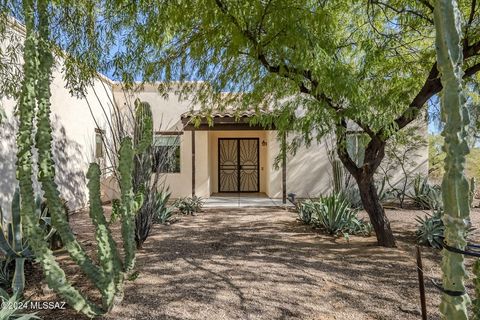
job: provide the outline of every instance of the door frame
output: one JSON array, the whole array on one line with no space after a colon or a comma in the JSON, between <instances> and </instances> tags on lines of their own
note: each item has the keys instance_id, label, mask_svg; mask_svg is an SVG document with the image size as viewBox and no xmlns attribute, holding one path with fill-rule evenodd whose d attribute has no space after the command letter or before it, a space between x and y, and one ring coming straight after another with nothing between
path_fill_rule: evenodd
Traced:
<instances>
[{"instance_id":1,"label":"door frame","mask_svg":"<svg viewBox=\"0 0 480 320\"><path fill-rule=\"evenodd\" d=\"M260 138L250 137L231 138L227 138L219 137L217 142L218 156L217 160L218 166L217 170L218 192L221 193L256 193L260 192ZM257 185L255 191L241 191L240 171L240 140L256 140L257 142ZM220 149L221 140L237 140L237 182L238 184L237 191L221 191L221 185L220 172L221 164L220 160L221 156Z\"/></svg>"}]
</instances>

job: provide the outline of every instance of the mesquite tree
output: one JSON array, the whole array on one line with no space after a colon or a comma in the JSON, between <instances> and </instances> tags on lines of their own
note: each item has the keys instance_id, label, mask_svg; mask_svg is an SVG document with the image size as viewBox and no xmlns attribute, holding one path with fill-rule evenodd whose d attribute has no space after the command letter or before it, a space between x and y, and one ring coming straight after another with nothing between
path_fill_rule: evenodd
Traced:
<instances>
[{"instance_id":1,"label":"mesquite tree","mask_svg":"<svg viewBox=\"0 0 480 320\"><path fill-rule=\"evenodd\" d=\"M442 133L445 139L444 148L446 153L445 164L445 173L442 184L444 211L443 220L445 227L444 235L446 244L463 250L466 245L467 218L469 218L470 204L465 200L470 191L468 181L464 175L465 157L469 152L467 127L470 121L468 111L465 105L465 97L463 93L463 56L461 39L462 31L461 17L456 0L437 0L435 3L434 18L436 30L436 45L438 69L440 73L443 90L441 94L441 111L442 121L446 124ZM461 292L465 292L464 282L467 275L464 264L464 258L462 254L443 249L442 254L443 287L447 290ZM470 301L466 293L458 297L443 293L440 310L444 318L454 320L468 319L467 307Z\"/></svg>"},{"instance_id":2,"label":"mesquite tree","mask_svg":"<svg viewBox=\"0 0 480 320\"><path fill-rule=\"evenodd\" d=\"M385 154L385 146L391 136L411 123L419 116L430 98L439 93L442 87L436 63L432 35L434 31L433 16L434 5L428 1L398 1L394 0L346 1L340 0L313 2L306 0L272 0L264 1L200 0L156 3L153 11L150 4L137 3L122 7L122 14L110 20L129 37L125 37L125 50L114 55L115 74L123 80L131 80L133 75L145 81L199 79L207 80L211 85L199 86L188 82L176 84L184 94L195 92L196 100L208 109L230 105L260 109L275 109L273 115L256 119L266 125L274 123L279 131L292 130L300 132L307 143L320 138L332 130L336 132L339 158L358 184L363 204L374 227L379 245L394 247L395 243L388 219L378 198L373 178ZM464 78L469 78L480 70L480 64L477 59L480 52L479 26L475 23L476 0L462 2L461 11L467 22L463 31ZM346 136L352 130L363 132L368 137L363 164L356 164L347 150ZM220 95L225 90L244 93L241 95ZM169 89L167 84L161 83L159 90Z\"/></svg>"}]
</instances>

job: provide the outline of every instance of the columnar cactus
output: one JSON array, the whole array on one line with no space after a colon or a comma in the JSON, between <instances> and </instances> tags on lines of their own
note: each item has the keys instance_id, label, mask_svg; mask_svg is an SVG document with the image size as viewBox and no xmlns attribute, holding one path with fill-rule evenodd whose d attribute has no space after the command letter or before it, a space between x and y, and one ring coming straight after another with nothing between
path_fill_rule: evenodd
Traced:
<instances>
[{"instance_id":1,"label":"columnar cactus","mask_svg":"<svg viewBox=\"0 0 480 320\"><path fill-rule=\"evenodd\" d=\"M444 209L443 221L445 226L445 241L449 246L464 249L466 245L467 220L469 216L470 205L465 199L465 195L469 194L469 185L464 173L465 157L469 152L466 129L469 123L469 115L464 103L465 99L462 93L462 65L463 59L461 41L461 15L455 0L437 0L435 4L434 17L436 36L437 67L440 71L443 90L441 97L441 112L442 120L445 124L442 134L445 138L444 149L446 153L445 164L445 173L442 185ZM443 286L445 290L464 292L466 273L463 255L443 249L442 256ZM470 302L468 295L452 296L445 293L442 297L440 311L444 319L468 319L467 308Z\"/></svg>"},{"instance_id":2,"label":"columnar cactus","mask_svg":"<svg viewBox=\"0 0 480 320\"><path fill-rule=\"evenodd\" d=\"M134 199L132 188L133 151L131 139L127 138L121 142L119 167L122 198L120 202L122 217L122 233L124 241L125 261L122 263L104 215L100 199L100 171L98 165L92 163L88 172L88 184L90 200L90 215L95 226L95 237L98 243L98 266L91 260L76 239L70 228L62 207L62 203L57 186L54 181L55 175L54 163L52 155L52 131L50 119L50 82L53 60L49 45L47 0L38 0L36 13L34 0L23 0L26 26L26 37L24 53L24 78L17 110L20 124L17 139L18 148L17 175L20 184L22 221L28 240L36 259L43 268L49 286L56 291L75 309L91 317L105 313L112 307L115 296L121 296L124 273L131 271L134 265L135 252L134 233L133 227L135 212L141 202ZM60 268L48 246L44 231L38 223L32 185L33 166L31 149L35 146L38 150L39 177L52 218L52 224L60 235L71 257L98 288L102 296L102 307L93 304L67 281L64 271ZM38 33L34 23L35 16L38 16ZM37 117L35 122L35 105L38 105ZM32 138L35 131L35 142Z\"/></svg>"},{"instance_id":3,"label":"columnar cactus","mask_svg":"<svg viewBox=\"0 0 480 320\"><path fill-rule=\"evenodd\" d=\"M137 194L142 194L144 198L143 204L136 215L135 222L135 240L137 248L141 248L142 244L148 237L153 221L153 203L155 195L152 184L153 174L153 161L152 146L154 133L153 124L153 118L150 105L137 99L135 102L135 110L133 146L136 153L134 159L134 172L133 191Z\"/></svg>"},{"instance_id":4,"label":"columnar cactus","mask_svg":"<svg viewBox=\"0 0 480 320\"><path fill-rule=\"evenodd\" d=\"M39 29L38 50L39 60L36 92L36 96L38 108L37 117L36 147L38 151L38 162L39 168L38 179L41 183L42 188L46 202L51 214L52 222L64 243L65 247L75 262L81 267L82 271L90 277L97 286L101 286L104 280L104 276L100 268L95 265L80 245L71 231L65 214L58 188L54 180L55 176L55 168L51 150L52 150L52 130L50 120L50 85L51 71L53 64L53 58L50 47L47 41L49 36L48 25L47 17L39 16Z\"/></svg>"},{"instance_id":5,"label":"columnar cactus","mask_svg":"<svg viewBox=\"0 0 480 320\"><path fill-rule=\"evenodd\" d=\"M121 193L121 202L122 204L120 212L122 217L122 224L121 229L123 240L125 254L124 267L125 271L128 272L132 270L135 262L135 251L136 249L134 231L135 233L135 214L141 204L142 200L138 201L134 197L132 184L133 162L133 148L131 138L124 138L119 151L119 182Z\"/></svg>"},{"instance_id":6,"label":"columnar cactus","mask_svg":"<svg viewBox=\"0 0 480 320\"><path fill-rule=\"evenodd\" d=\"M343 181L344 174L343 169L343 165L340 160L334 159L332 162L333 179L334 185L334 192L337 193L342 192L344 189L344 179Z\"/></svg>"},{"instance_id":7,"label":"columnar cactus","mask_svg":"<svg viewBox=\"0 0 480 320\"><path fill-rule=\"evenodd\" d=\"M473 207L473 203L475 198L476 190L476 181L475 177L473 177L470 179L470 183L469 185L470 189L469 196L469 203L471 208Z\"/></svg>"},{"instance_id":8,"label":"columnar cactus","mask_svg":"<svg viewBox=\"0 0 480 320\"><path fill-rule=\"evenodd\" d=\"M44 232L38 223L38 218L35 212L35 202L32 181L33 170L32 153L35 111L36 81L38 70L38 63L37 40L35 28L34 0L23 0L22 3L24 12L26 32L24 51L23 81L16 114L19 120L19 126L17 136L17 178L19 182L21 201L21 217L24 230L37 261L41 263L49 286L61 291L64 298L73 308L90 316L100 313L98 309L87 300L74 288L66 280L65 274L56 261L51 251L46 244L44 237ZM45 1L39 1L39 15L45 15L46 6Z\"/></svg>"},{"instance_id":9,"label":"columnar cactus","mask_svg":"<svg viewBox=\"0 0 480 320\"><path fill-rule=\"evenodd\" d=\"M480 320L480 259L477 259L473 266L473 273L476 277L473 279L475 291L475 298L473 301L473 319L476 320Z\"/></svg>"}]
</instances>

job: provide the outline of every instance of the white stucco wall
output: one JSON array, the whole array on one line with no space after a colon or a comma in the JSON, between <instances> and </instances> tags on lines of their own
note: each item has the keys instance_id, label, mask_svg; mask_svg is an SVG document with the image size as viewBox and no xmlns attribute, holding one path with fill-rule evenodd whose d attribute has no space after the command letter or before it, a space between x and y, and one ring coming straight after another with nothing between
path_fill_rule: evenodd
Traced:
<instances>
[{"instance_id":1,"label":"white stucco wall","mask_svg":"<svg viewBox=\"0 0 480 320\"><path fill-rule=\"evenodd\" d=\"M53 148L54 159L56 164L56 180L62 197L66 200L70 210L77 210L87 205L88 197L85 175L90 162L94 161L95 131L97 127L92 114L96 117L100 129L106 129L106 123L110 116L102 111L101 105L108 109L112 97L111 82L101 76L93 81L86 93L86 98L78 98L71 95L68 90L62 74L62 61L58 60L52 74L51 95L51 120L54 131ZM0 126L0 206L9 213L11 200L17 182L15 176L16 146L15 140L16 128L16 119L14 115L15 101L6 97L0 97L1 102L7 114L7 119ZM20 36L20 41L24 36L24 30L18 26L17 31ZM34 182L38 193L38 184Z\"/></svg>"},{"instance_id":2,"label":"white stucco wall","mask_svg":"<svg viewBox=\"0 0 480 320\"><path fill-rule=\"evenodd\" d=\"M116 102L119 107L133 106L134 101L138 98L142 101L149 103L151 107L154 121L154 127L155 131L171 131L180 132L184 129L180 119L181 114L192 109L198 109L198 107L192 104L191 99L182 99L172 90L168 97L161 96L158 92L156 84L145 84L141 90L124 91L120 85L114 86L114 97ZM180 173L165 173L162 178L172 194L171 198L190 196L192 192L192 136L190 131L185 131L180 137ZM210 195L210 177L209 166L210 156L208 138L208 131L196 131L195 137L196 141L196 152L195 156L196 160L196 196L207 197Z\"/></svg>"},{"instance_id":3,"label":"white stucco wall","mask_svg":"<svg viewBox=\"0 0 480 320\"><path fill-rule=\"evenodd\" d=\"M331 166L328 160L326 144L313 142L309 148L301 146L294 155L287 153L287 168L286 187L287 193L295 193L297 197L316 197L330 191L332 178L331 171ZM269 139L268 148L269 183L268 192L269 197L278 198L282 198L282 173L281 166L277 169L274 168L274 162L280 151L280 141L278 140L276 131L269 131L268 134Z\"/></svg>"},{"instance_id":4,"label":"white stucco wall","mask_svg":"<svg viewBox=\"0 0 480 320\"><path fill-rule=\"evenodd\" d=\"M51 87L52 95L51 99L52 109L51 121L54 130L53 151L56 167L56 180L62 197L66 200L70 210L76 210L86 206L88 199L85 176L89 163L94 161L95 131L97 127L89 108L88 102L101 130L106 128L106 120L99 102L94 93L95 90L105 107L111 95L109 85L101 82L103 80L95 80L92 86L87 91L86 100L71 96L66 87L58 65L54 73ZM16 148L15 141L16 121L13 114L15 101L3 98L2 102L6 108L7 119L0 127L1 144L0 157L0 174L2 178L0 184L0 201L2 208L9 206L16 183L15 174Z\"/></svg>"}]
</instances>

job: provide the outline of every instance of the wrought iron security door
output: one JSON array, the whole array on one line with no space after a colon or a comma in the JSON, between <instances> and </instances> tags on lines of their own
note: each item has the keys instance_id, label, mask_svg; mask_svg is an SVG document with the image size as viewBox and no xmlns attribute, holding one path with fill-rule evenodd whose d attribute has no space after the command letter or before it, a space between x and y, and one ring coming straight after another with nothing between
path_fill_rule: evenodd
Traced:
<instances>
[{"instance_id":1,"label":"wrought iron security door","mask_svg":"<svg viewBox=\"0 0 480 320\"><path fill-rule=\"evenodd\" d=\"M218 143L218 150L219 156L218 160L219 192L259 192L259 138L219 138Z\"/></svg>"}]
</instances>

